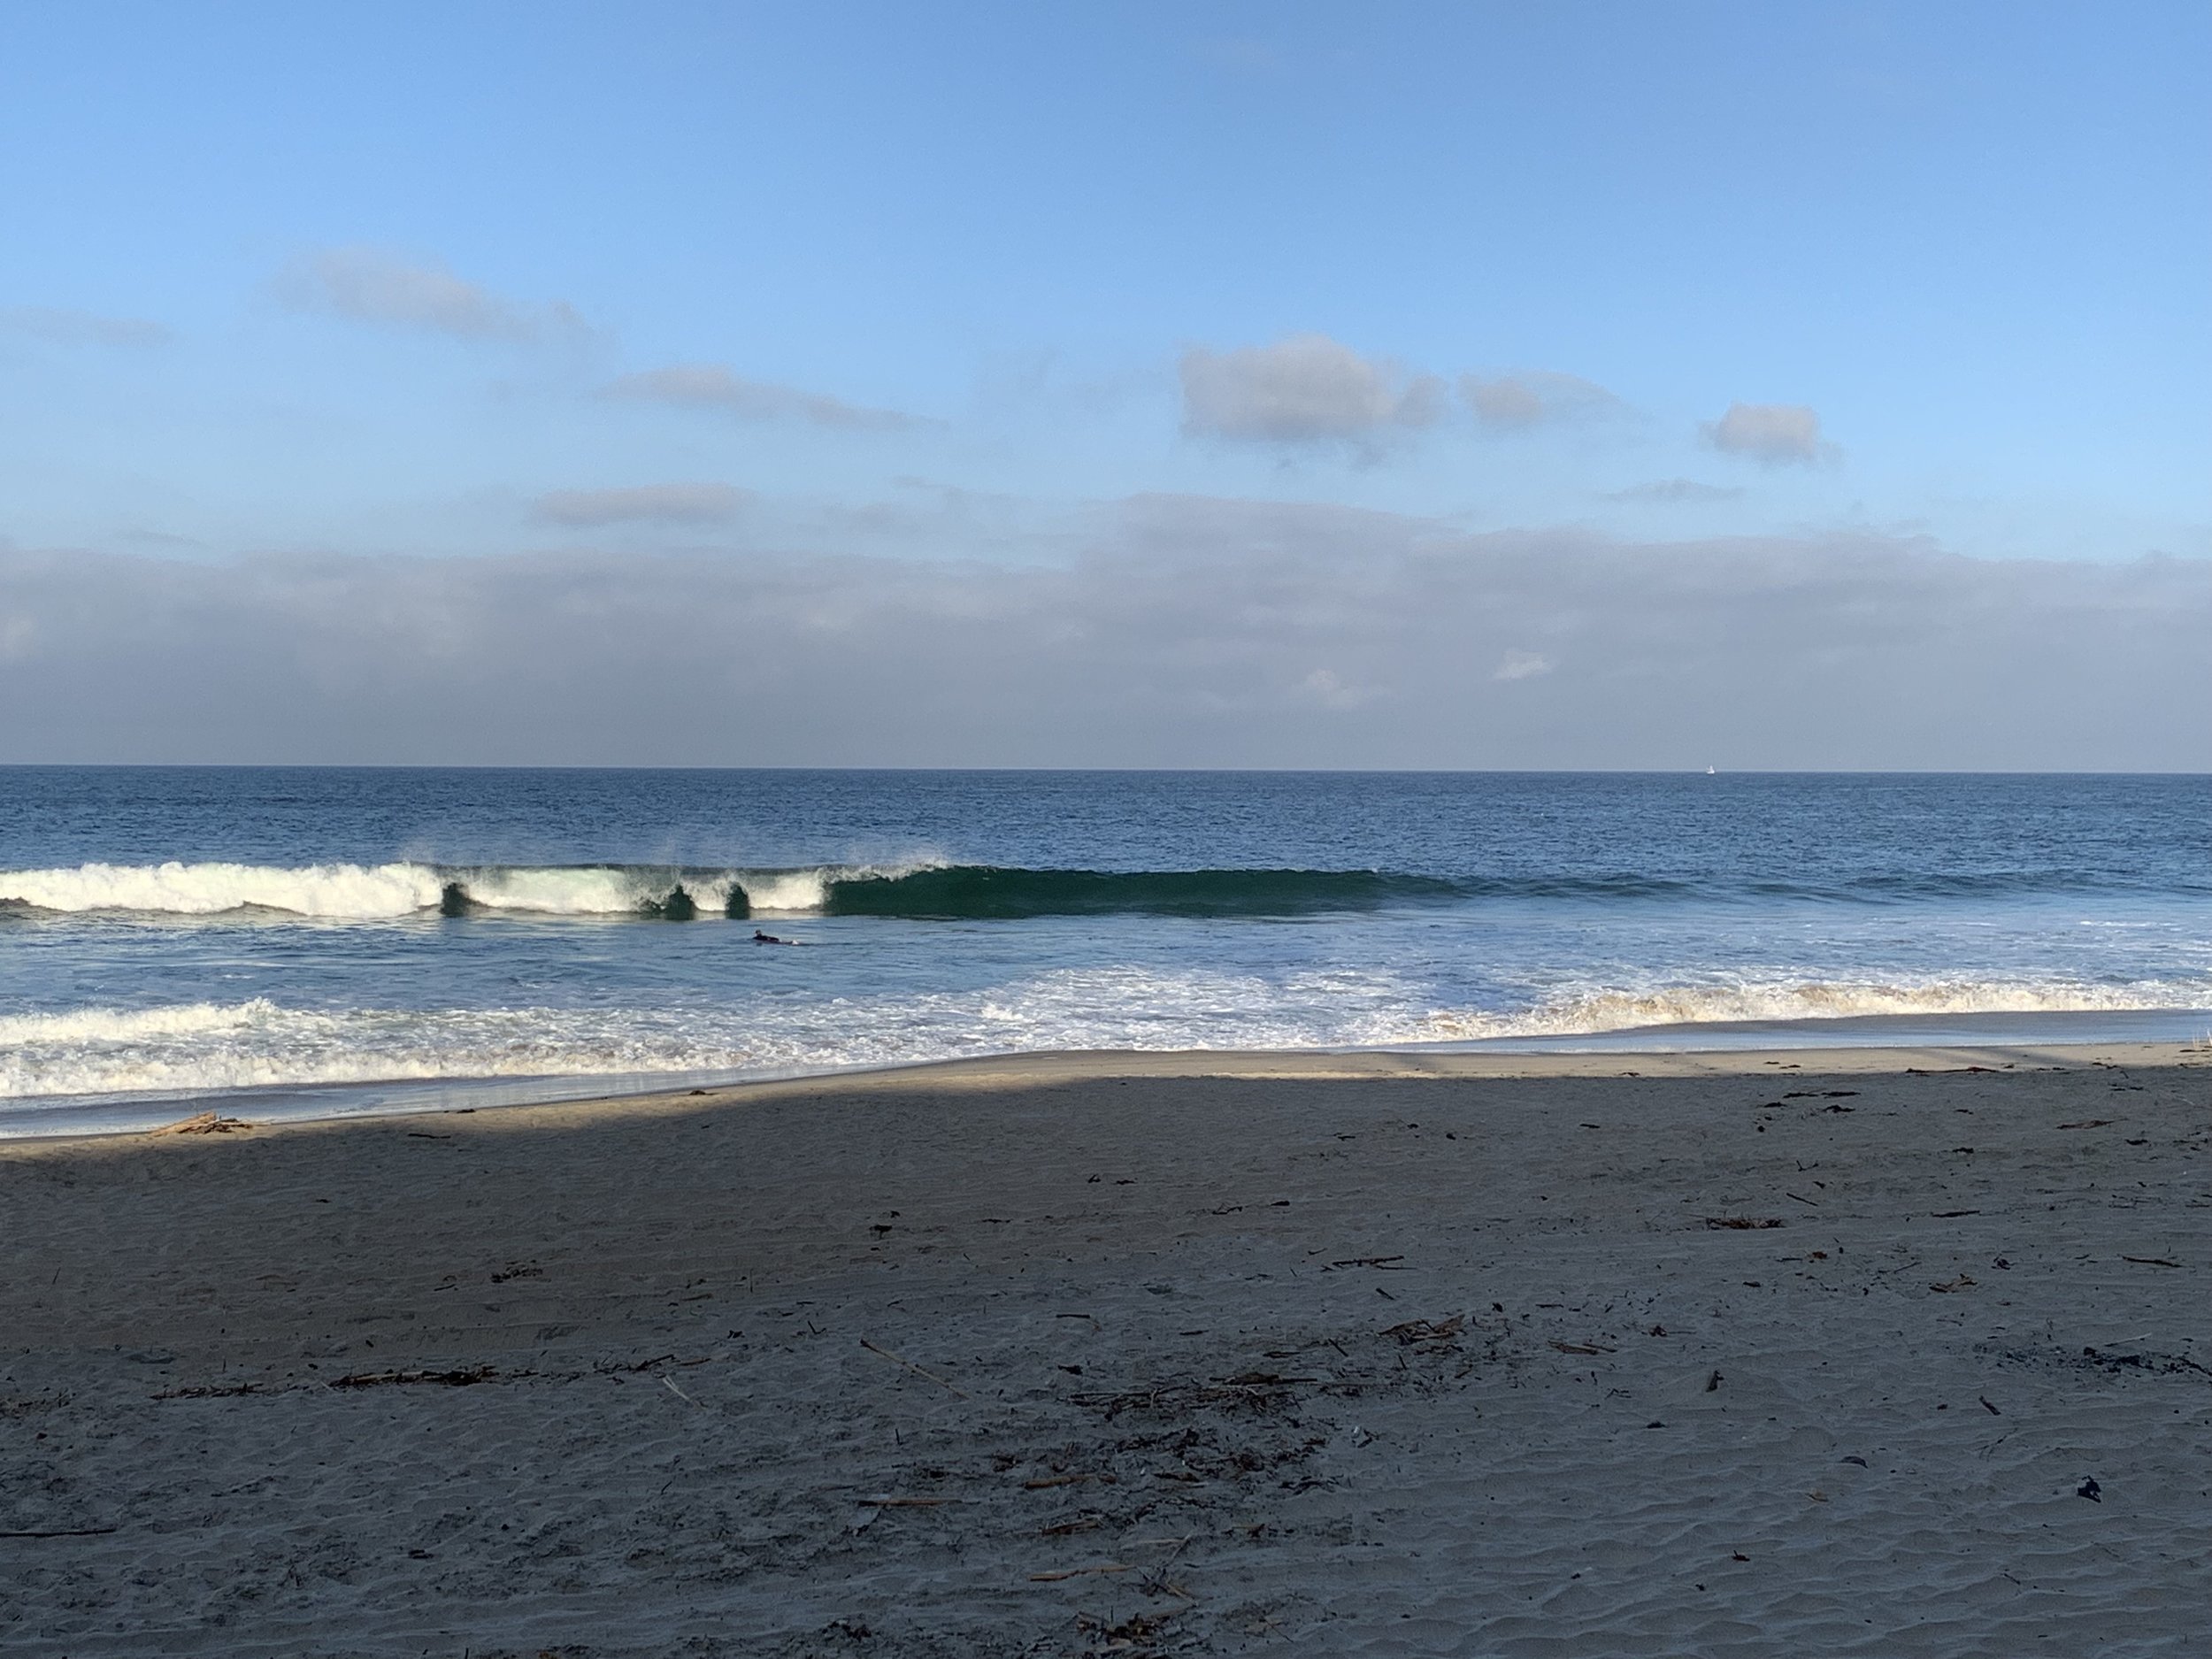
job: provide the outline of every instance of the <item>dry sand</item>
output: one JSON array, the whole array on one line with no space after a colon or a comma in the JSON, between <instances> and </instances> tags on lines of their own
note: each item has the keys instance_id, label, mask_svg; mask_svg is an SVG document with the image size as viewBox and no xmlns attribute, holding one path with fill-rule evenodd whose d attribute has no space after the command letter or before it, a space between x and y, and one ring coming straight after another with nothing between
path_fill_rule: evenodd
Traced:
<instances>
[{"instance_id":1,"label":"dry sand","mask_svg":"<svg viewBox=\"0 0 2212 1659\"><path fill-rule=\"evenodd\" d=\"M0 1148L0 1651L42 1655L1425 1654L1489 1655L2205 1655L2212 1649L2212 1085L2202 1050L1654 1058L1091 1056L976 1064L656 1100Z\"/></svg>"}]
</instances>

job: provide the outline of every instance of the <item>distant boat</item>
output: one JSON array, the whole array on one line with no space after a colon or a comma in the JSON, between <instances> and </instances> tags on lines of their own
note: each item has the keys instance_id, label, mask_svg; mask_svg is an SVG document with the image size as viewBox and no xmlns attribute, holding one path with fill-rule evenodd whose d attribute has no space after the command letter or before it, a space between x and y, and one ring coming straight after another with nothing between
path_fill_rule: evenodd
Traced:
<instances>
[{"instance_id":1,"label":"distant boat","mask_svg":"<svg viewBox=\"0 0 2212 1659\"><path fill-rule=\"evenodd\" d=\"M1716 775L1716 769L1709 764L1706 769L1706 775L1710 776Z\"/></svg>"}]
</instances>

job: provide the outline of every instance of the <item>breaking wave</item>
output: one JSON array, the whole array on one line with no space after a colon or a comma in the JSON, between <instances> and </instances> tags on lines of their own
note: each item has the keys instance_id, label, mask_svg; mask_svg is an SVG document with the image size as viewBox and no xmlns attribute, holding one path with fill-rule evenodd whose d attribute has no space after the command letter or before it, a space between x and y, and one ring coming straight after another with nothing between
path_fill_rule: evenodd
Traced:
<instances>
[{"instance_id":1,"label":"breaking wave","mask_svg":"<svg viewBox=\"0 0 2212 1659\"><path fill-rule=\"evenodd\" d=\"M1223 868L1148 871L1008 867L918 859L887 864L850 864L777 869L670 864L449 865L423 862L275 866L227 863L107 864L0 872L0 912L304 918L365 922L437 914L670 919L818 915L922 919L993 920L1126 914L1197 918L1290 917L1462 902L1502 902L1764 903L1781 899L1887 905L1923 899L1978 900L2085 890L2103 885L2086 873L2047 870L1905 877L1873 874L1800 883L1630 874L1438 876L1373 870Z\"/></svg>"},{"instance_id":2,"label":"breaking wave","mask_svg":"<svg viewBox=\"0 0 2212 1659\"><path fill-rule=\"evenodd\" d=\"M554 918L665 918L819 912L837 883L896 879L904 870L855 865L761 872L666 865L477 866L398 862L381 864L329 864L295 867L173 862L156 865L84 864L73 868L0 872L0 907L60 914L106 913L197 917L261 914L345 921L391 920L422 915L461 916L502 912Z\"/></svg>"},{"instance_id":3,"label":"breaking wave","mask_svg":"<svg viewBox=\"0 0 2212 1659\"><path fill-rule=\"evenodd\" d=\"M1203 917L1294 915L1448 901L1468 896L1463 886L1436 879L1365 871L1224 870L1128 872L919 864L891 866L831 865L785 870L715 869L671 865L448 866L415 863L273 867L239 864L171 864L0 872L0 905L44 912L200 916L259 913L359 921L504 912L545 917L648 917L669 919L813 914L918 918L995 919L1125 913Z\"/></svg>"}]
</instances>

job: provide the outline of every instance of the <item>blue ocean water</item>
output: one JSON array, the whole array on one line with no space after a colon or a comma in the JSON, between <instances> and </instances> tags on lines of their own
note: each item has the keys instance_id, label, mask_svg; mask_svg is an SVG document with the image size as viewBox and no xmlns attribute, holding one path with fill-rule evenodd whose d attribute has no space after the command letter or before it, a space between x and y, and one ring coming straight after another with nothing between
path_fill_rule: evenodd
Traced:
<instances>
[{"instance_id":1,"label":"blue ocean water","mask_svg":"<svg viewBox=\"0 0 2212 1659\"><path fill-rule=\"evenodd\" d=\"M2212 778L2159 777L0 768L0 1133L161 1121L185 1108L343 1112L449 1100L533 1098L1006 1051L1083 1048L1289 1048L1491 1043L1695 1048L1755 1042L2204 1036L2212 1017Z\"/></svg>"}]
</instances>

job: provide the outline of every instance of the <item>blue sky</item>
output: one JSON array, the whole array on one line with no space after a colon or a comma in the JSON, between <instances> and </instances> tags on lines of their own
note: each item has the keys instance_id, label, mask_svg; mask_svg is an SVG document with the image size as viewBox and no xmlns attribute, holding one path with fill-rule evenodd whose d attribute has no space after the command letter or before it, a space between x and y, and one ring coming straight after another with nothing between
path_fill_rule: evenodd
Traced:
<instances>
[{"instance_id":1,"label":"blue sky","mask_svg":"<svg viewBox=\"0 0 2212 1659\"><path fill-rule=\"evenodd\" d=\"M2200 4L704 5L85 5L0 11L0 548L209 564L277 556L846 557L1064 564L1151 496L1367 510L1459 534L1571 533L1606 544L1872 536L1970 557L2110 563L2212 551L2212 10Z\"/></svg>"}]
</instances>

